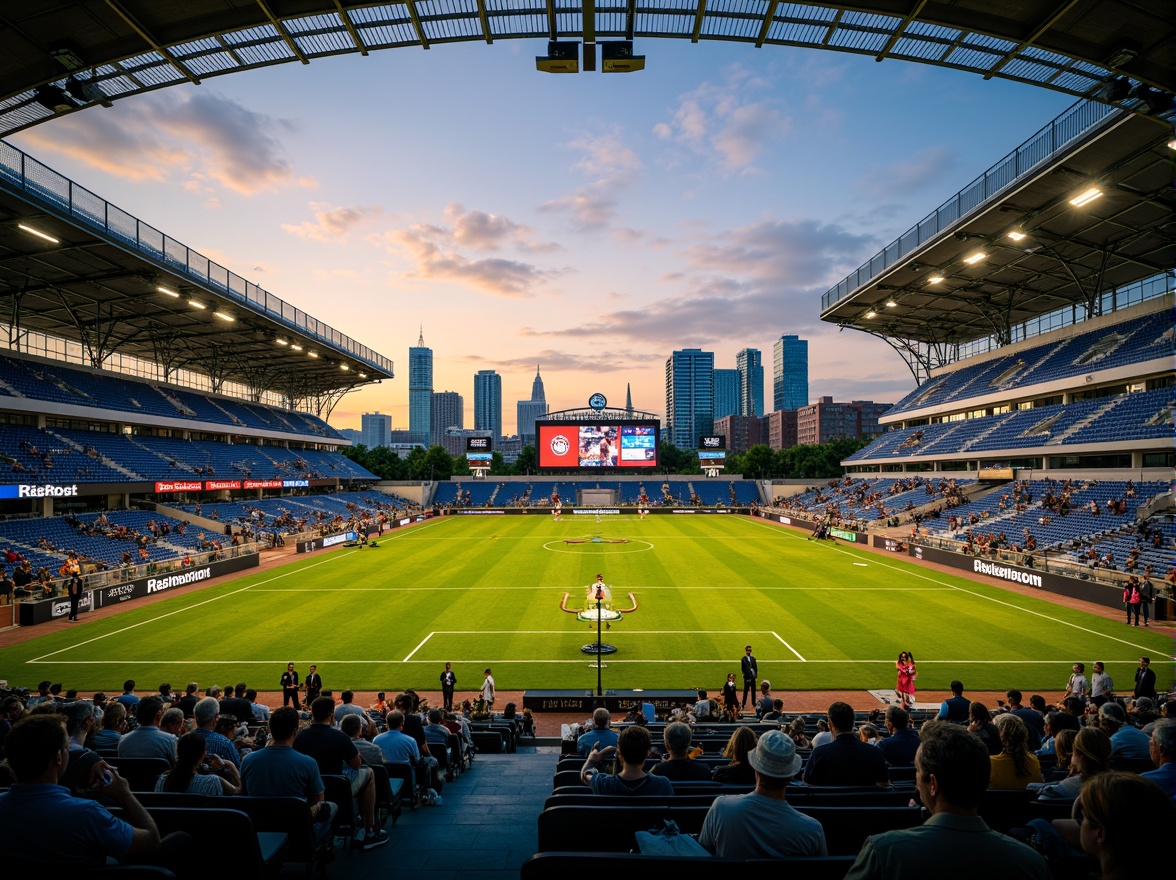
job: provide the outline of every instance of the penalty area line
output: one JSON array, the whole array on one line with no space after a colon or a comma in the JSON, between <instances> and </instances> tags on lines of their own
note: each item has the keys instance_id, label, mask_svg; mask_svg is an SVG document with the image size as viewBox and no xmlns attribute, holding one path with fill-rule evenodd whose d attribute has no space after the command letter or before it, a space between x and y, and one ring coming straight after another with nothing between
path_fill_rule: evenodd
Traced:
<instances>
[{"instance_id":1,"label":"penalty area line","mask_svg":"<svg viewBox=\"0 0 1176 880\"><path fill-rule=\"evenodd\" d=\"M778 640L802 662L807 662L803 656L798 653L795 649L776 632L772 630L771 634Z\"/></svg>"}]
</instances>

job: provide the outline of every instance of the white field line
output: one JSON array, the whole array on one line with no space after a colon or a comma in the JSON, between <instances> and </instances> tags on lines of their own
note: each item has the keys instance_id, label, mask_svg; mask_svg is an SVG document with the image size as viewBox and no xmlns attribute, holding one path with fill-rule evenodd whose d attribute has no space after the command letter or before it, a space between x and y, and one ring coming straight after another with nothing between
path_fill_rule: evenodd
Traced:
<instances>
[{"instance_id":1,"label":"white field line","mask_svg":"<svg viewBox=\"0 0 1176 880\"><path fill-rule=\"evenodd\" d=\"M256 586L278 580L282 578L301 573L309 569L330 563L354 554L357 550L336 554L327 559L273 576L254 585L246 586L200 602L100 635L32 659L25 662L35 663L76 648L113 636L118 635L138 627L153 623L164 619L252 589Z\"/></svg>"},{"instance_id":2,"label":"white field line","mask_svg":"<svg viewBox=\"0 0 1176 880\"><path fill-rule=\"evenodd\" d=\"M42 662L55 665L115 665L119 666L136 665L164 666L171 665L231 665L236 666L253 665L284 666L291 658L283 657L277 660L203 660L199 659L137 660L48 661L30 660L29 664ZM1055 666L1070 663L1070 657L1056 660L920 660L919 664L937 664L957 666L964 664L1024 666L1045 665ZM460 663L515 664L583 664L585 659L564 660L542 659L500 659L490 660L480 655L475 659L463 660L447 654L444 659ZM438 664L439 660L351 659L325 659L315 656L313 663L336 665ZM623 660L610 656L609 664L676 664L689 663L730 665L731 660L697 660L665 659ZM803 660L807 664L876 664L893 666L893 658L880 660L866 659ZM1105 662L1119 664L1137 663L1138 658L1134 656L1125 659L1106 658ZM802 662L797 660L782 659L763 661L774 664L789 664ZM300 664L313 662L295 658L293 662Z\"/></svg>"},{"instance_id":3,"label":"white field line","mask_svg":"<svg viewBox=\"0 0 1176 880\"><path fill-rule=\"evenodd\" d=\"M959 586L941 581L917 571L907 571L887 562L875 561L874 564L899 573L940 585L976 598L985 600L1046 620L1145 651L1154 649L1128 640L1093 630L1075 623L1067 621L993 597L986 596ZM829 550L853 557L855 555L837 544ZM785 534L791 536L786 530L780 530ZM1169 659L1173 659L1173 655L1165 655ZM761 524L766 528L771 527L766 524Z\"/></svg>"},{"instance_id":4,"label":"white field line","mask_svg":"<svg viewBox=\"0 0 1176 880\"><path fill-rule=\"evenodd\" d=\"M777 633L773 631L771 635L775 636L778 640L802 662L807 662L804 657L799 654L794 648Z\"/></svg>"},{"instance_id":5,"label":"white field line","mask_svg":"<svg viewBox=\"0 0 1176 880\"><path fill-rule=\"evenodd\" d=\"M587 583L570 587L516 586L481 586L431 587L427 586L383 587L344 587L338 592L387 592L392 593L427 592L516 591L532 593L547 589L555 591L582 590L587 588ZM613 588L636 591L649 590L673 590L688 591L722 589L726 591L739 590L748 590L760 592L777 591L793 591L812 592L812 587L728 585L714 584L706 586L641 586L623 587L613 584ZM921 592L949 592L955 588L947 585L936 587L835 587L823 588L821 592L865 592L869 591L898 593ZM301 592L322 593L322 588L254 589L254 592L293 593Z\"/></svg>"},{"instance_id":6,"label":"white field line","mask_svg":"<svg viewBox=\"0 0 1176 880\"><path fill-rule=\"evenodd\" d=\"M403 662L409 662L412 658L429 640L435 633L430 632L405 658Z\"/></svg>"}]
</instances>

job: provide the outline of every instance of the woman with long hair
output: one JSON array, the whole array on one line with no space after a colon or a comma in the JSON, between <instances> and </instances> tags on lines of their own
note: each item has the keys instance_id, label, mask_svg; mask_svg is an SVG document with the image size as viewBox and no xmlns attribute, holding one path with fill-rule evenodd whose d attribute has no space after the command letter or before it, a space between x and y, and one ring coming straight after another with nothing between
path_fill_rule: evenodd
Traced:
<instances>
[{"instance_id":1,"label":"woman with long hair","mask_svg":"<svg viewBox=\"0 0 1176 880\"><path fill-rule=\"evenodd\" d=\"M1101 728L1087 727L1078 731L1076 735L1065 737L1073 740L1073 747L1069 757L1069 775L1063 780L1055 784L1042 786L1038 794L1038 800L1047 800L1053 802L1073 802L1078 796L1084 786L1093 778L1109 769L1112 746L1109 736Z\"/></svg>"},{"instance_id":2,"label":"woman with long hair","mask_svg":"<svg viewBox=\"0 0 1176 880\"><path fill-rule=\"evenodd\" d=\"M1060 731L1053 739L1054 753L1056 757L1055 769L1049 774L1043 774L1048 782L1059 782L1066 778L1070 775L1071 760L1074 750L1074 744L1078 730L1067 728Z\"/></svg>"},{"instance_id":3,"label":"woman with long hair","mask_svg":"<svg viewBox=\"0 0 1176 880\"><path fill-rule=\"evenodd\" d=\"M1134 773L1110 771L1098 775L1083 787L1076 802L1072 822L1076 823L1078 840L1083 851L1099 860L1101 880L1132 880L1136 878L1162 875L1169 858L1166 848L1139 842L1140 823L1145 821L1152 829L1176 828L1176 806L1159 785Z\"/></svg>"},{"instance_id":4,"label":"woman with long hair","mask_svg":"<svg viewBox=\"0 0 1176 880\"><path fill-rule=\"evenodd\" d=\"M991 757L991 772L989 789L1010 789L1023 790L1031 783L1039 783L1043 782L1039 760L1028 748L1028 730L1021 718L1011 714L1001 714L994 723L999 733L1002 749L1000 753Z\"/></svg>"},{"instance_id":5,"label":"woman with long hair","mask_svg":"<svg viewBox=\"0 0 1176 880\"><path fill-rule=\"evenodd\" d=\"M755 772L748 761L748 754L755 750L758 741L755 733L750 727L742 726L734 731L722 753L724 757L729 759L730 763L716 768L711 776L715 781L730 784L756 785Z\"/></svg>"},{"instance_id":6,"label":"woman with long hair","mask_svg":"<svg viewBox=\"0 0 1176 880\"><path fill-rule=\"evenodd\" d=\"M902 707L909 711L914 701L915 693L915 680L918 676L913 656L909 651L901 651L896 662L897 678L895 690Z\"/></svg>"},{"instance_id":7,"label":"woman with long hair","mask_svg":"<svg viewBox=\"0 0 1176 880\"><path fill-rule=\"evenodd\" d=\"M991 713L984 704L977 702L972 702L969 709L970 721L968 729L985 743L990 756L999 754L1002 750L1002 746L999 731L993 723Z\"/></svg>"},{"instance_id":8,"label":"woman with long hair","mask_svg":"<svg viewBox=\"0 0 1176 880\"><path fill-rule=\"evenodd\" d=\"M787 728L786 732L793 741L797 749L806 749L811 748L811 743L806 734L806 724L804 718L796 717Z\"/></svg>"},{"instance_id":9,"label":"woman with long hair","mask_svg":"<svg viewBox=\"0 0 1176 880\"><path fill-rule=\"evenodd\" d=\"M177 760L172 770L160 776L155 787L156 792L187 793L213 796L238 794L240 789L240 778L235 766L215 755L209 757L206 765L205 760L207 755L205 737L195 730L179 738L177 745Z\"/></svg>"}]
</instances>

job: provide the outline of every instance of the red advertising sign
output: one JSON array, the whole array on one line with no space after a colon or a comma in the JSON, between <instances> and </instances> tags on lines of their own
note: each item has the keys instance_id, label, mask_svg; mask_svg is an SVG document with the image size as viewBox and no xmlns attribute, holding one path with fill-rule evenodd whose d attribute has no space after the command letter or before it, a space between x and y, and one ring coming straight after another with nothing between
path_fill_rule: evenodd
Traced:
<instances>
[{"instance_id":1,"label":"red advertising sign","mask_svg":"<svg viewBox=\"0 0 1176 880\"><path fill-rule=\"evenodd\" d=\"M283 481L279 479L276 480L245 480L241 483L244 489L258 489L283 488Z\"/></svg>"},{"instance_id":2,"label":"red advertising sign","mask_svg":"<svg viewBox=\"0 0 1176 880\"><path fill-rule=\"evenodd\" d=\"M242 482L239 480L223 480L219 481L205 481L204 488L210 491L219 490L242 489Z\"/></svg>"},{"instance_id":3,"label":"red advertising sign","mask_svg":"<svg viewBox=\"0 0 1176 880\"><path fill-rule=\"evenodd\" d=\"M164 481L155 483L155 493L171 493L195 491L202 491L203 485L202 481Z\"/></svg>"}]
</instances>

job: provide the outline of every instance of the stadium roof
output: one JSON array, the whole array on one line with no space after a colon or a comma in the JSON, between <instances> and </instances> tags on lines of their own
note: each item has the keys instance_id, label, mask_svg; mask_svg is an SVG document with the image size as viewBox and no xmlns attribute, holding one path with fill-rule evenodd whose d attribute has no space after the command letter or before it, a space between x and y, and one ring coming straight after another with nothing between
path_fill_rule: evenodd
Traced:
<instances>
[{"instance_id":1,"label":"stadium roof","mask_svg":"<svg viewBox=\"0 0 1176 880\"><path fill-rule=\"evenodd\" d=\"M1097 315L1103 293L1170 271L1176 264L1176 203L1172 189L1172 130L1151 118L1084 101L1070 109L823 296L822 319L883 337L906 355L917 377L953 359L949 350L958 344L990 336L1002 345L1012 341L1013 327L1072 304Z\"/></svg>"},{"instance_id":2,"label":"stadium roof","mask_svg":"<svg viewBox=\"0 0 1176 880\"><path fill-rule=\"evenodd\" d=\"M388 48L424 48L447 42L487 42L509 38L607 40L652 37L817 48L932 64L1045 87L1081 97L1094 97L1117 78L1170 91L1176 90L1171 58L1176 18L1170 0L879 0L854 3L782 3L777 0L583 0L404 0L379 3L338 0L62 0L49 4L7 4L0 19L0 134L11 133L62 113L150 90L252 68ZM503 63L520 63L508 55Z\"/></svg>"},{"instance_id":3,"label":"stadium roof","mask_svg":"<svg viewBox=\"0 0 1176 880\"><path fill-rule=\"evenodd\" d=\"M105 201L9 145L0 143L0 323L12 327L14 348L26 330L80 343L93 366L101 366L111 353L128 354L159 365L170 375L179 369L207 375L218 392L224 382L237 382L254 391L278 391L295 401L334 398L353 387L393 376L392 362Z\"/></svg>"}]
</instances>

